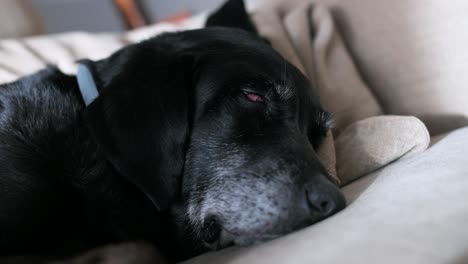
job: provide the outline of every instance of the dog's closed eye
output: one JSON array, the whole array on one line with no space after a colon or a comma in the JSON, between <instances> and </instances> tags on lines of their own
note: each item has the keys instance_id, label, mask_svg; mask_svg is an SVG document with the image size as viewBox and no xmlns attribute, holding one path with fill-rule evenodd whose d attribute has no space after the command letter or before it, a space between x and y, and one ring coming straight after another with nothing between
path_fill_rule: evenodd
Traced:
<instances>
[{"instance_id":1,"label":"dog's closed eye","mask_svg":"<svg viewBox=\"0 0 468 264\"><path fill-rule=\"evenodd\" d=\"M243 93L246 99L249 101L256 103L263 103L264 101L264 97L260 94L253 92L249 90L243 90Z\"/></svg>"}]
</instances>

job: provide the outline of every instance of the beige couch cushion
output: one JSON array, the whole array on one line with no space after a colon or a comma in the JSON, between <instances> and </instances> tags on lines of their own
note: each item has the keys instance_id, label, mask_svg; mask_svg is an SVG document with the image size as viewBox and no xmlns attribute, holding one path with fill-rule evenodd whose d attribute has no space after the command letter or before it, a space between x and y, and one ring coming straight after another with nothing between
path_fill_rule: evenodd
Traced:
<instances>
[{"instance_id":1,"label":"beige couch cushion","mask_svg":"<svg viewBox=\"0 0 468 264\"><path fill-rule=\"evenodd\" d=\"M432 134L440 133L468 124L468 18L468 0L458 0L444 1L436 0L420 1L352 0L321 0L321 2L329 2L334 8L334 14L337 19L339 27L365 79L383 107L386 114L415 115L425 122Z\"/></svg>"}]
</instances>

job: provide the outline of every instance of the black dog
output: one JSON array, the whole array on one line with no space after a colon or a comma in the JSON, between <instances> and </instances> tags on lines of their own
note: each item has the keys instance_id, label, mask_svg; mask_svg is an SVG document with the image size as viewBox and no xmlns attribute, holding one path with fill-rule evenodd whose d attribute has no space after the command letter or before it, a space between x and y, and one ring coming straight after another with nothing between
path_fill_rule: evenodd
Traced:
<instances>
[{"instance_id":1,"label":"black dog","mask_svg":"<svg viewBox=\"0 0 468 264\"><path fill-rule=\"evenodd\" d=\"M0 256L30 255L56 258L70 256L98 246L116 242L142 240L153 243L172 260L180 260L211 249L217 249L232 245L246 245L273 238L311 224L341 210L345 204L342 194L327 178L326 173L315 152L329 128L329 114L323 110L307 79L256 35L239 29L207 28L199 30L165 34L121 50L104 60L82 62L91 74L100 95L87 107L75 77L65 75L52 67L13 83L0 86Z\"/></svg>"}]
</instances>

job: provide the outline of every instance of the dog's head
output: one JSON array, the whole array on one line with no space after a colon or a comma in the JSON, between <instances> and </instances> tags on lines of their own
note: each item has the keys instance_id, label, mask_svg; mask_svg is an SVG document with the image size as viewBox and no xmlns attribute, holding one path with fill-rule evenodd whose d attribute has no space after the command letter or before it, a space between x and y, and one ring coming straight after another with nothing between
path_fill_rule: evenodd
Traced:
<instances>
[{"instance_id":1,"label":"dog's head","mask_svg":"<svg viewBox=\"0 0 468 264\"><path fill-rule=\"evenodd\" d=\"M190 138L185 158L185 168L182 182L183 212L191 232L209 248L216 249L230 244L245 245L272 238L311 224L332 214L344 207L344 199L335 185L331 183L323 166L318 159L316 151L329 129L330 115L322 109L308 81L303 74L272 50L270 46L243 33L234 31L226 34L233 36L227 43L217 44L206 54L203 62L198 67L198 73L193 99L197 105L194 111L194 121L191 125ZM242 39L246 43L238 43L235 38Z\"/></svg>"},{"instance_id":2,"label":"dog's head","mask_svg":"<svg viewBox=\"0 0 468 264\"><path fill-rule=\"evenodd\" d=\"M323 140L330 125L330 116L321 106L308 81L300 71L286 61L261 39L255 35L238 29L218 28L196 30L166 34L123 49L107 59L96 62L86 62L100 90L100 96L85 109L84 118L93 136L118 172L142 190L160 211L170 213L177 224L184 246L194 252L225 247L232 244L245 245L273 238L319 221L343 208L345 204L342 194L330 180L316 153L317 148Z\"/></svg>"}]
</instances>

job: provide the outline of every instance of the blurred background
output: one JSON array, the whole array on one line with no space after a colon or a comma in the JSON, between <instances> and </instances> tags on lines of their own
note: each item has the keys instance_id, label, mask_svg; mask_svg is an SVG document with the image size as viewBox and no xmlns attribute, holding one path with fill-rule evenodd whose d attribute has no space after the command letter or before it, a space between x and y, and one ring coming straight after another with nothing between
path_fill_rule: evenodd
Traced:
<instances>
[{"instance_id":1,"label":"blurred background","mask_svg":"<svg viewBox=\"0 0 468 264\"><path fill-rule=\"evenodd\" d=\"M142 11L142 18L149 23L181 17L213 8L222 2L222 0L178 0L176 1L164 0L64 0L29 0L30 4L38 13L42 19L45 29L49 32L61 32L76 29L91 31L116 31L123 30L127 27L122 19L122 10L126 9L130 17L133 7ZM136 17L138 14L132 14Z\"/></svg>"},{"instance_id":2,"label":"blurred background","mask_svg":"<svg viewBox=\"0 0 468 264\"><path fill-rule=\"evenodd\" d=\"M130 29L157 22L166 21L176 22L197 13L213 9L221 4L224 0L179 0L175 1L163 0L0 0L0 38L13 37L78 30L95 32L104 31L120 31Z\"/></svg>"}]
</instances>

